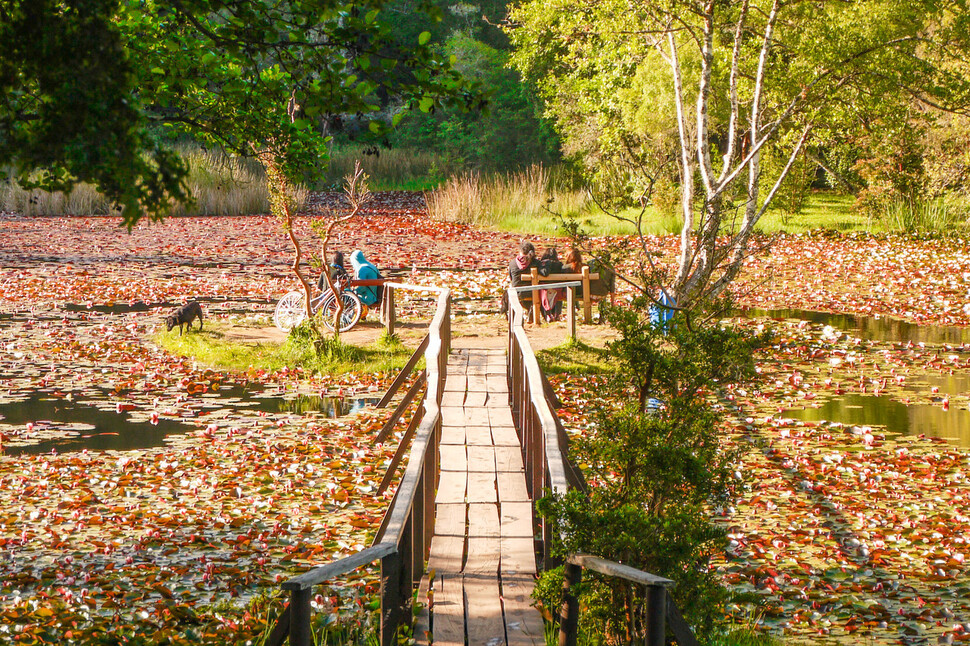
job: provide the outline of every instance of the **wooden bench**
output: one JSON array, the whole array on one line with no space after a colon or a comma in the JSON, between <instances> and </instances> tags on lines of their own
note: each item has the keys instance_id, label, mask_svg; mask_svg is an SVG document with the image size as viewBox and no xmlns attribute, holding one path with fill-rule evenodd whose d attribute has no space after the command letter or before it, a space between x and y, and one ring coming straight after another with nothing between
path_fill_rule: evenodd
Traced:
<instances>
[{"instance_id":1,"label":"wooden bench","mask_svg":"<svg viewBox=\"0 0 970 646\"><path fill-rule=\"evenodd\" d=\"M583 266L581 273L557 273L546 276L540 275L534 266L531 270L531 283L534 287L546 283L553 283L577 281L582 281L582 296L576 295L583 302L584 318L584 323L588 324L592 323L592 303L609 297L610 305L614 304L615 294L613 276L599 273L590 273L589 266ZM541 304L538 295L532 296L533 322L539 326L541 319ZM525 273L521 284L528 284ZM524 294L520 294L520 298L528 299Z\"/></svg>"}]
</instances>

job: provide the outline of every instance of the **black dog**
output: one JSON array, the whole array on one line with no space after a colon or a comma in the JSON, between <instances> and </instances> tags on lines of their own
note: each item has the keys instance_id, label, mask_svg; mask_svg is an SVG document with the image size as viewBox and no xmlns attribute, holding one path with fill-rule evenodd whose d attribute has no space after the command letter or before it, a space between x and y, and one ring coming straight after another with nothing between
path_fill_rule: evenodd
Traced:
<instances>
[{"instance_id":1,"label":"black dog","mask_svg":"<svg viewBox=\"0 0 970 646\"><path fill-rule=\"evenodd\" d=\"M173 313L164 319L169 332L178 324L181 337L183 330L183 325L185 325L190 329L193 321L198 319L199 323L199 330L201 331L203 327L203 314L200 304L196 301L190 301L181 307L177 308Z\"/></svg>"}]
</instances>

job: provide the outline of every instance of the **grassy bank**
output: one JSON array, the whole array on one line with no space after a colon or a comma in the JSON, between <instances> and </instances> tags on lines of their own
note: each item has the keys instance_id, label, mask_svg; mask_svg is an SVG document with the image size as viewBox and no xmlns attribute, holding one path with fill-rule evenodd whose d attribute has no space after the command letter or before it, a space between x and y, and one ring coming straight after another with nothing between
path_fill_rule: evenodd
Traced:
<instances>
[{"instance_id":1,"label":"grassy bank","mask_svg":"<svg viewBox=\"0 0 970 646\"><path fill-rule=\"evenodd\" d=\"M152 339L158 346L175 355L186 356L211 367L236 371L245 371L252 367L268 371L299 368L309 373L335 375L353 372L365 373L396 372L402 369L413 351L395 339L379 338L376 342L362 347L339 342L331 342L319 352L314 348L308 330L297 328L281 343L243 343L227 335L227 327L216 322L207 322L203 331L179 335L178 330L157 332Z\"/></svg>"}]
</instances>

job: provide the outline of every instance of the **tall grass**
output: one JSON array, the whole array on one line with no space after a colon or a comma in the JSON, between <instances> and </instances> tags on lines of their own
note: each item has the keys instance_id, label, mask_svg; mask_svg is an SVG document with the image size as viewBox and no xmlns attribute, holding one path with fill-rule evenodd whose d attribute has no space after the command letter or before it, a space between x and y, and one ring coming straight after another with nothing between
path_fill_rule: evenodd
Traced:
<instances>
[{"instance_id":1,"label":"tall grass","mask_svg":"<svg viewBox=\"0 0 970 646\"><path fill-rule=\"evenodd\" d=\"M254 160L230 156L220 151L204 150L198 147L181 146L177 150L190 166L187 181L188 193L194 200L190 203L174 203L167 214L172 216L189 215L235 215L268 213L269 207L265 175L259 163ZM13 181L0 183L0 208L27 216L48 215L102 215L111 213L114 205L93 186L85 183L77 184L70 193L26 190Z\"/></svg>"},{"instance_id":2,"label":"tall grass","mask_svg":"<svg viewBox=\"0 0 970 646\"><path fill-rule=\"evenodd\" d=\"M376 147L352 146L334 147L331 153L329 167L321 179L319 188L326 190L341 187L343 178L352 173L357 160L361 161L361 166L368 175L368 184L372 190L424 190L435 187L445 178L457 171L457 167L444 156L430 151L411 149L384 149Z\"/></svg>"},{"instance_id":3,"label":"tall grass","mask_svg":"<svg viewBox=\"0 0 970 646\"><path fill-rule=\"evenodd\" d=\"M265 173L259 162L254 159L228 155L218 150L205 150L192 146L181 148L180 153L189 165L188 188L194 202L189 204L180 203L174 204L168 215L231 215L264 214L269 212L269 201Z\"/></svg>"},{"instance_id":4,"label":"tall grass","mask_svg":"<svg viewBox=\"0 0 970 646\"><path fill-rule=\"evenodd\" d=\"M34 190L25 190L11 180L0 183L0 208L5 211L15 212L26 216L45 215L103 215L111 212L112 204L90 184L79 184L69 193Z\"/></svg>"},{"instance_id":5,"label":"tall grass","mask_svg":"<svg viewBox=\"0 0 970 646\"><path fill-rule=\"evenodd\" d=\"M881 217L880 225L885 229L891 231L901 231L913 233L941 233L966 231L968 223L968 211L966 207L944 199L935 199L913 202L898 200L890 203Z\"/></svg>"},{"instance_id":6,"label":"tall grass","mask_svg":"<svg viewBox=\"0 0 970 646\"><path fill-rule=\"evenodd\" d=\"M579 217L588 206L588 198L584 191L572 188L562 176L541 165L534 165L524 170L506 174L483 175L477 172L469 172L451 177L442 186L426 195L430 215L437 220L471 224L476 226L543 234L551 226L555 229L555 214L566 217Z\"/></svg>"}]
</instances>

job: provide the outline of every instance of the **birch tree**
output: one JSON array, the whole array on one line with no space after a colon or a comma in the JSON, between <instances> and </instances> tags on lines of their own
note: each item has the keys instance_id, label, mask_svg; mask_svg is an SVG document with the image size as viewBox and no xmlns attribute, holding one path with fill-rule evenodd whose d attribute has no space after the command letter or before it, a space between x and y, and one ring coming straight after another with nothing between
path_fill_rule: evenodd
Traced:
<instances>
[{"instance_id":1,"label":"birch tree","mask_svg":"<svg viewBox=\"0 0 970 646\"><path fill-rule=\"evenodd\" d=\"M556 0L552 3L530 0L513 9L511 34L518 49L513 62L537 83L566 137L583 115L601 119L625 100L637 111L651 113L655 131L640 133L647 142L664 129L676 131L670 153L676 160L680 191L679 213L682 223L676 266L666 271L646 265L638 286L650 296L662 287L683 308L691 308L723 293L739 273L751 249L757 226L816 127L827 127L874 103L889 104L903 99L958 110L967 108L968 82L950 69L968 51L965 1L941 3L868 0L857 2L790 0L654 0ZM768 177L762 160L769 149L787 161ZM640 234L645 259L650 257L646 238ZM630 90L643 92L640 104ZM649 181L642 199L650 200ZM578 97L584 91L594 99Z\"/></svg>"}]
</instances>

